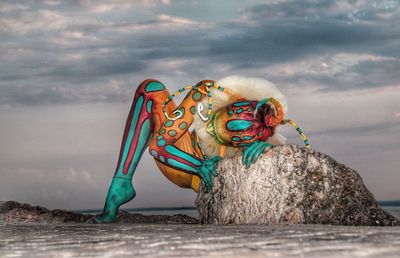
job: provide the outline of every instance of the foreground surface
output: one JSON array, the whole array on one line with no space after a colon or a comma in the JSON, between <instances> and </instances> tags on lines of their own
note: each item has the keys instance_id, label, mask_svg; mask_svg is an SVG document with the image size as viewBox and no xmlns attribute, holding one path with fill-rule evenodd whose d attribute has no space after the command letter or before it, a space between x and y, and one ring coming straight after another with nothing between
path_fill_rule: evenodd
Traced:
<instances>
[{"instance_id":1,"label":"foreground surface","mask_svg":"<svg viewBox=\"0 0 400 258\"><path fill-rule=\"evenodd\" d=\"M108 225L72 224L52 225L8 225L0 224L0 257L127 257L219 257L223 256L234 257L380 257L400 257L400 227L356 227L313 225L269 226L246 225L234 226L190 225L132 224L114 224Z\"/></svg>"}]
</instances>

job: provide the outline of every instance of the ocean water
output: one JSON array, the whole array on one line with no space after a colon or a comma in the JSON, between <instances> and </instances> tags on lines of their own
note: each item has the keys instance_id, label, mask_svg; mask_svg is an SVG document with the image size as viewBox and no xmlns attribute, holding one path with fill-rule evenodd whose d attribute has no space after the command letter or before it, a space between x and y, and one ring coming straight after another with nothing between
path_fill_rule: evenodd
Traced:
<instances>
[{"instance_id":1,"label":"ocean water","mask_svg":"<svg viewBox=\"0 0 400 258\"><path fill-rule=\"evenodd\" d=\"M197 218L200 216L199 215L195 207L178 207L176 208L145 208L125 209L122 210L132 213L140 213L146 215L165 215L184 214L193 217ZM382 208L390 213L397 218L400 219L400 206L387 206L381 205ZM94 209L96 210L92 210L76 211L79 212L89 214L98 214L102 211L99 209Z\"/></svg>"},{"instance_id":2,"label":"ocean water","mask_svg":"<svg viewBox=\"0 0 400 258\"><path fill-rule=\"evenodd\" d=\"M184 214L193 217L197 218L200 216L199 215L195 207L185 207L181 208L177 207L179 208L148 208L128 209L124 210L133 213L141 213L147 215L165 215ZM400 219L400 205L395 206L391 206L381 205L382 208L397 218ZM94 210L90 213L95 214L97 214L101 212L101 210Z\"/></svg>"},{"instance_id":3,"label":"ocean water","mask_svg":"<svg viewBox=\"0 0 400 258\"><path fill-rule=\"evenodd\" d=\"M399 219L400 219L400 206L381 206L383 209L387 211L394 216Z\"/></svg>"},{"instance_id":4,"label":"ocean water","mask_svg":"<svg viewBox=\"0 0 400 258\"><path fill-rule=\"evenodd\" d=\"M155 207L153 208L138 208L126 209L122 209L120 210L125 211L131 213L138 213L146 215L167 215L184 214L192 217L199 218L199 214L196 208L194 207L175 207L171 208L161 207ZM92 209L90 210L75 210L74 212L93 215L100 214L102 210L100 209Z\"/></svg>"},{"instance_id":5,"label":"ocean water","mask_svg":"<svg viewBox=\"0 0 400 258\"><path fill-rule=\"evenodd\" d=\"M167 215L184 214L192 217L199 218L199 214L196 208L194 207L186 207L180 208L182 207L178 207L176 208L155 208L129 209L125 210L132 213L141 213L145 215Z\"/></svg>"}]
</instances>

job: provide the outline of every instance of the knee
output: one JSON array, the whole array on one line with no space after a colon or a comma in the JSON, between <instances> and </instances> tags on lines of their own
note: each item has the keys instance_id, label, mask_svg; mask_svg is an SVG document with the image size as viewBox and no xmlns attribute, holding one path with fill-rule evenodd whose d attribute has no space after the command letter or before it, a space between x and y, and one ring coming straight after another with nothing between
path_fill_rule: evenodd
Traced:
<instances>
[{"instance_id":1,"label":"knee","mask_svg":"<svg viewBox=\"0 0 400 258\"><path fill-rule=\"evenodd\" d=\"M145 93L143 94L149 93L161 91L165 90L165 86L160 82L158 80L152 79L146 79L140 84L136 91L138 93Z\"/></svg>"}]
</instances>

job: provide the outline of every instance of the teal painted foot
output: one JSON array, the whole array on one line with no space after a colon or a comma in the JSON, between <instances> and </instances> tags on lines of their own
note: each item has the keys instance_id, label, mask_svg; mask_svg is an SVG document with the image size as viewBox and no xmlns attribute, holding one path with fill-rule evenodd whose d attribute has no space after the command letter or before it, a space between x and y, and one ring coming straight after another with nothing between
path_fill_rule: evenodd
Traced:
<instances>
[{"instance_id":1,"label":"teal painted foot","mask_svg":"<svg viewBox=\"0 0 400 258\"><path fill-rule=\"evenodd\" d=\"M123 204L131 200L135 197L136 193L134 189L131 180L132 179L115 177L113 179L107 195L106 202L103 212L100 216L96 217L96 222L101 223L108 223L113 222L116 218L119 207Z\"/></svg>"},{"instance_id":2,"label":"teal painted foot","mask_svg":"<svg viewBox=\"0 0 400 258\"><path fill-rule=\"evenodd\" d=\"M217 156L210 159L204 160L202 166L199 168L198 173L201 179L205 185L206 187L206 192L208 192L211 190L213 183L213 176L216 176L217 174L215 167L216 162L220 161L221 159L221 157Z\"/></svg>"},{"instance_id":3,"label":"teal painted foot","mask_svg":"<svg viewBox=\"0 0 400 258\"><path fill-rule=\"evenodd\" d=\"M251 164L255 163L258 158L268 149L272 147L272 145L266 142L260 141L256 141L258 142L254 142L243 151L242 162L246 167L247 168L249 168Z\"/></svg>"}]
</instances>

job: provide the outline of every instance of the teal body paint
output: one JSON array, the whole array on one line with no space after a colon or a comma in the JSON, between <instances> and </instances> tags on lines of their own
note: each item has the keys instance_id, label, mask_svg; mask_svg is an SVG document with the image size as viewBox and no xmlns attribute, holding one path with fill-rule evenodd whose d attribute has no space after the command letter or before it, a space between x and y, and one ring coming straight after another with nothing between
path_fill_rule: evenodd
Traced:
<instances>
[{"instance_id":1,"label":"teal body paint","mask_svg":"<svg viewBox=\"0 0 400 258\"><path fill-rule=\"evenodd\" d=\"M130 178L126 178L114 177L111 183L111 185L108 191L105 206L101 215L96 217L95 221L99 223L109 223L114 221L117 215L118 208L123 204L133 199L137 195L134 189Z\"/></svg>"},{"instance_id":2,"label":"teal body paint","mask_svg":"<svg viewBox=\"0 0 400 258\"><path fill-rule=\"evenodd\" d=\"M193 157L189 154L185 152L182 151L176 147L172 145L167 145L165 148L166 151L171 154L175 156L179 157L188 161L196 166L201 166L202 164L201 162Z\"/></svg>"},{"instance_id":3,"label":"teal body paint","mask_svg":"<svg viewBox=\"0 0 400 258\"><path fill-rule=\"evenodd\" d=\"M160 91L165 89L164 85L163 85L159 82L151 82L145 87L145 91L148 93L151 92Z\"/></svg>"},{"instance_id":4,"label":"teal body paint","mask_svg":"<svg viewBox=\"0 0 400 258\"><path fill-rule=\"evenodd\" d=\"M151 150L150 153L152 156L156 157L158 154L156 150Z\"/></svg>"},{"instance_id":5,"label":"teal body paint","mask_svg":"<svg viewBox=\"0 0 400 258\"><path fill-rule=\"evenodd\" d=\"M252 136L244 136L243 139L246 140L250 140L254 137Z\"/></svg>"},{"instance_id":6,"label":"teal body paint","mask_svg":"<svg viewBox=\"0 0 400 258\"><path fill-rule=\"evenodd\" d=\"M205 160L204 159L203 165L198 169L198 173L202 180L206 188L206 192L210 191L213 185L213 176L217 176L217 172L215 166L216 162L220 161L222 158L218 156L216 156L209 159Z\"/></svg>"},{"instance_id":7,"label":"teal body paint","mask_svg":"<svg viewBox=\"0 0 400 258\"><path fill-rule=\"evenodd\" d=\"M166 141L164 140L159 140L157 143L158 146L160 147L165 145Z\"/></svg>"},{"instance_id":8,"label":"teal body paint","mask_svg":"<svg viewBox=\"0 0 400 258\"><path fill-rule=\"evenodd\" d=\"M246 106L250 104L249 102L236 102L232 104L234 107Z\"/></svg>"},{"instance_id":9,"label":"teal body paint","mask_svg":"<svg viewBox=\"0 0 400 258\"><path fill-rule=\"evenodd\" d=\"M230 120L226 125L227 129L230 131L242 131L247 129L252 126L253 123L249 121L245 120Z\"/></svg>"},{"instance_id":10,"label":"teal body paint","mask_svg":"<svg viewBox=\"0 0 400 258\"><path fill-rule=\"evenodd\" d=\"M150 133L150 121L151 120L147 119L143 122L141 129L140 128L139 140L134 153L133 159L128 170L128 176L132 179L133 173L146 147L146 140Z\"/></svg>"},{"instance_id":11,"label":"teal body paint","mask_svg":"<svg viewBox=\"0 0 400 258\"><path fill-rule=\"evenodd\" d=\"M244 111L243 108L238 108L240 109L237 109L236 113L239 114L243 112Z\"/></svg>"},{"instance_id":12,"label":"teal body paint","mask_svg":"<svg viewBox=\"0 0 400 258\"><path fill-rule=\"evenodd\" d=\"M247 167L245 168L249 168L251 164L255 163L256 161L267 149L272 147L272 145L266 142L262 141L255 141L246 148L243 150L242 163Z\"/></svg>"},{"instance_id":13,"label":"teal body paint","mask_svg":"<svg viewBox=\"0 0 400 258\"><path fill-rule=\"evenodd\" d=\"M128 137L126 142L130 144L126 144L124 148L122 157L121 161L121 165L119 167L117 175L120 176L122 175L123 165L125 163L130 147L131 142L135 132L137 123L143 104L143 96L140 96L137 101L136 104L133 117L130 124L130 128Z\"/></svg>"},{"instance_id":14,"label":"teal body paint","mask_svg":"<svg viewBox=\"0 0 400 258\"><path fill-rule=\"evenodd\" d=\"M164 125L166 126L164 127L171 127L172 126L174 122L171 120L167 120L169 121L166 121Z\"/></svg>"},{"instance_id":15,"label":"teal body paint","mask_svg":"<svg viewBox=\"0 0 400 258\"><path fill-rule=\"evenodd\" d=\"M177 134L178 133L174 130L170 130L169 132L168 130L168 135L172 137L176 136Z\"/></svg>"},{"instance_id":16,"label":"teal body paint","mask_svg":"<svg viewBox=\"0 0 400 258\"><path fill-rule=\"evenodd\" d=\"M152 100L148 100L147 102L146 109L148 113L151 113L152 111L153 101Z\"/></svg>"},{"instance_id":17,"label":"teal body paint","mask_svg":"<svg viewBox=\"0 0 400 258\"><path fill-rule=\"evenodd\" d=\"M233 138L232 136L232 141L237 142L241 141L241 139L239 137L235 136Z\"/></svg>"},{"instance_id":18,"label":"teal body paint","mask_svg":"<svg viewBox=\"0 0 400 258\"><path fill-rule=\"evenodd\" d=\"M180 162L171 158L168 158L167 160L168 164L169 164L179 169L185 170L186 171L190 171L196 173L197 171L196 169L190 166Z\"/></svg>"}]
</instances>

